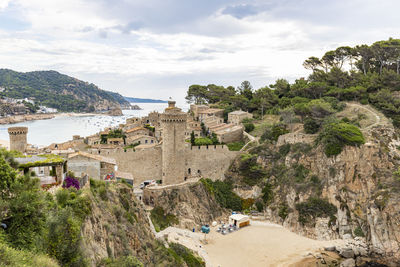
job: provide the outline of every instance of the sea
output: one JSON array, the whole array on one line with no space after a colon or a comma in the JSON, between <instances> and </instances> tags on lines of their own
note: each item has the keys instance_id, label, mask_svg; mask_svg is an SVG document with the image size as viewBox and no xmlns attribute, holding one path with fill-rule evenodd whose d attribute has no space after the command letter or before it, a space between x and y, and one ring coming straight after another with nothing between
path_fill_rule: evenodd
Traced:
<instances>
[{"instance_id":1,"label":"sea","mask_svg":"<svg viewBox=\"0 0 400 267\"><path fill-rule=\"evenodd\" d=\"M28 127L28 133L27 138L28 143L38 147L48 146L53 143L61 143L72 139L73 135L78 135L85 137L97 133L107 127L114 127L126 122L126 119L132 117L142 117L146 116L153 111L163 112L168 105L167 103L132 103L132 105L138 105L142 110L123 110L123 116L90 115L68 116L56 116L54 119L29 121L13 124L8 124L0 125L0 140L9 140L8 132L7 131L8 127L14 127L21 126ZM177 106L186 112L190 106L185 103L180 103Z\"/></svg>"}]
</instances>

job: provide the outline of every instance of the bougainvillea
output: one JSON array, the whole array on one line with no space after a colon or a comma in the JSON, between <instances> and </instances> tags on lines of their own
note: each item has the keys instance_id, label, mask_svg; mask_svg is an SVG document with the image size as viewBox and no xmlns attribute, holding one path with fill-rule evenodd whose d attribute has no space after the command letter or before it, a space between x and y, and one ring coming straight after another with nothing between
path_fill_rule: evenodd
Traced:
<instances>
[{"instance_id":1,"label":"bougainvillea","mask_svg":"<svg viewBox=\"0 0 400 267\"><path fill-rule=\"evenodd\" d=\"M80 185L78 179L77 179L73 177L67 176L64 181L63 184L63 188L67 188L74 187L78 190L80 189Z\"/></svg>"}]
</instances>

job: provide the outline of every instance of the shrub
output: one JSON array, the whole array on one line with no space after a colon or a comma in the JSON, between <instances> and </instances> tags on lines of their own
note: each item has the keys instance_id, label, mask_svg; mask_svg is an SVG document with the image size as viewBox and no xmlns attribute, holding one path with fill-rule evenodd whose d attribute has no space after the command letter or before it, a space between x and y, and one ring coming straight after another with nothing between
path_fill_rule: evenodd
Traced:
<instances>
[{"instance_id":1,"label":"shrub","mask_svg":"<svg viewBox=\"0 0 400 267\"><path fill-rule=\"evenodd\" d=\"M195 145L197 146L212 145L213 145L213 141L209 138L205 137L200 137L202 138L196 138L195 141Z\"/></svg>"},{"instance_id":2,"label":"shrub","mask_svg":"<svg viewBox=\"0 0 400 267\"><path fill-rule=\"evenodd\" d=\"M310 117L308 117L304 119L304 129L305 133L310 134L314 134L318 132L320 128L320 124L314 119Z\"/></svg>"},{"instance_id":3,"label":"shrub","mask_svg":"<svg viewBox=\"0 0 400 267\"><path fill-rule=\"evenodd\" d=\"M308 175L310 171L301 164L294 164L293 166L295 181L298 183L302 183Z\"/></svg>"},{"instance_id":4,"label":"shrub","mask_svg":"<svg viewBox=\"0 0 400 267\"><path fill-rule=\"evenodd\" d=\"M284 220L285 220L289 213L289 208L286 203L284 204L283 204L279 207L279 211L278 213L279 217L280 217Z\"/></svg>"},{"instance_id":5,"label":"shrub","mask_svg":"<svg viewBox=\"0 0 400 267\"><path fill-rule=\"evenodd\" d=\"M201 267L205 266L205 264L203 260L199 257L194 254L191 250L180 244L176 243L170 243L169 246L173 253L174 254L179 257L185 262L188 267Z\"/></svg>"},{"instance_id":6,"label":"shrub","mask_svg":"<svg viewBox=\"0 0 400 267\"><path fill-rule=\"evenodd\" d=\"M264 203L262 201L258 200L257 201L255 204L258 212L262 212L264 209Z\"/></svg>"},{"instance_id":7,"label":"shrub","mask_svg":"<svg viewBox=\"0 0 400 267\"><path fill-rule=\"evenodd\" d=\"M317 143L323 143L325 153L328 157L331 156L340 154L344 146L348 145L353 146L357 146L365 143L365 140L363 134L357 126L344 122L333 121L325 124L317 139Z\"/></svg>"},{"instance_id":8,"label":"shrub","mask_svg":"<svg viewBox=\"0 0 400 267\"><path fill-rule=\"evenodd\" d=\"M255 202L253 198L249 198L245 199L242 199L242 210L247 210L251 208L254 204Z\"/></svg>"},{"instance_id":9,"label":"shrub","mask_svg":"<svg viewBox=\"0 0 400 267\"><path fill-rule=\"evenodd\" d=\"M106 258L101 261L99 265L101 267L142 267L144 266L138 259L133 256L125 256L114 259L112 258Z\"/></svg>"},{"instance_id":10,"label":"shrub","mask_svg":"<svg viewBox=\"0 0 400 267\"><path fill-rule=\"evenodd\" d=\"M247 153L246 154L242 154L241 157L239 165L239 171L240 173L243 177L243 182L249 185L253 186L257 184L263 177L265 177L266 173L262 168L257 162L257 157L258 156Z\"/></svg>"},{"instance_id":11,"label":"shrub","mask_svg":"<svg viewBox=\"0 0 400 267\"><path fill-rule=\"evenodd\" d=\"M71 187L73 187L77 189L78 190L80 189L80 185L78 179L75 178L71 176L67 176L64 181L62 187L67 189Z\"/></svg>"},{"instance_id":12,"label":"shrub","mask_svg":"<svg viewBox=\"0 0 400 267\"><path fill-rule=\"evenodd\" d=\"M260 139L262 142L265 141L272 141L276 142L278 140L279 136L284 134L289 133L289 132L284 124L275 124L271 126L266 128L265 132L262 134Z\"/></svg>"},{"instance_id":13,"label":"shrub","mask_svg":"<svg viewBox=\"0 0 400 267\"><path fill-rule=\"evenodd\" d=\"M361 237L365 237L365 235L363 231L359 225L356 229L355 227L354 234L356 236Z\"/></svg>"},{"instance_id":14,"label":"shrub","mask_svg":"<svg viewBox=\"0 0 400 267\"><path fill-rule=\"evenodd\" d=\"M310 198L305 202L300 203L296 204L296 209L299 213L299 222L303 224L309 223L311 219L314 219L318 217L328 217L333 218L337 211L337 208L326 200L325 199L317 198L311 197L313 198Z\"/></svg>"},{"instance_id":15,"label":"shrub","mask_svg":"<svg viewBox=\"0 0 400 267\"><path fill-rule=\"evenodd\" d=\"M229 150L232 151L240 151L243 147L246 144L243 142L232 142L234 143L225 144L227 145Z\"/></svg>"},{"instance_id":16,"label":"shrub","mask_svg":"<svg viewBox=\"0 0 400 267\"><path fill-rule=\"evenodd\" d=\"M178 224L179 222L178 218L175 215L171 214L166 214L163 208L158 206L157 206L155 207L154 207L150 214L150 217L157 232L161 231L170 226Z\"/></svg>"},{"instance_id":17,"label":"shrub","mask_svg":"<svg viewBox=\"0 0 400 267\"><path fill-rule=\"evenodd\" d=\"M224 181L216 181L214 182L210 179L201 179L200 181L204 184L208 192L215 197L216 201L220 204L221 207L226 208L233 210L240 211L242 210L242 203L241 199L237 194L233 192L232 184L228 182Z\"/></svg>"},{"instance_id":18,"label":"shrub","mask_svg":"<svg viewBox=\"0 0 400 267\"><path fill-rule=\"evenodd\" d=\"M264 202L265 203L267 204L271 202L273 199L274 194L272 189L272 185L268 183L267 183L262 190L262 198Z\"/></svg>"},{"instance_id":19,"label":"shrub","mask_svg":"<svg viewBox=\"0 0 400 267\"><path fill-rule=\"evenodd\" d=\"M291 148L291 144L287 143L289 144L285 144L279 147L279 154L283 157L284 157L289 153Z\"/></svg>"},{"instance_id":20,"label":"shrub","mask_svg":"<svg viewBox=\"0 0 400 267\"><path fill-rule=\"evenodd\" d=\"M252 123L244 123L245 130L248 134L249 133L255 129L255 125Z\"/></svg>"}]
</instances>

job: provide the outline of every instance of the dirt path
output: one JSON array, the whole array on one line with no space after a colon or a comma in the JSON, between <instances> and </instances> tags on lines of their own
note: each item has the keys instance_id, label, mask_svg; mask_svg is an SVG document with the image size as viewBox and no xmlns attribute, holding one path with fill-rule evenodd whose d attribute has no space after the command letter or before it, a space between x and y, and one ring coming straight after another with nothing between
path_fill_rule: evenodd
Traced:
<instances>
[{"instance_id":1,"label":"dirt path","mask_svg":"<svg viewBox=\"0 0 400 267\"><path fill-rule=\"evenodd\" d=\"M375 118L375 122L363 128L363 130L367 130L372 128L378 125L385 124L389 124L389 122L387 118L382 114L375 110L375 109L368 105L364 105L357 103L351 102L349 102L345 104L349 107L357 108L358 110L362 110L370 114Z\"/></svg>"}]
</instances>

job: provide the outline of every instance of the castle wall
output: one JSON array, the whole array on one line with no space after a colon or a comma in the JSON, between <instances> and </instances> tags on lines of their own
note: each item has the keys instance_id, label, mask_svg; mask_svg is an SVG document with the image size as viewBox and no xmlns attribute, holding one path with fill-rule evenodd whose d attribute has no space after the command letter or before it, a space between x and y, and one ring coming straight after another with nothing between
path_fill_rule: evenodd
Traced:
<instances>
[{"instance_id":1,"label":"castle wall","mask_svg":"<svg viewBox=\"0 0 400 267\"><path fill-rule=\"evenodd\" d=\"M296 133L289 133L282 135L279 136L276 146L281 146L285 144L304 143L310 144L314 142L316 135L315 135L300 133L294 132Z\"/></svg>"},{"instance_id":2,"label":"castle wall","mask_svg":"<svg viewBox=\"0 0 400 267\"><path fill-rule=\"evenodd\" d=\"M185 162L186 172L187 176L201 176L205 178L209 178L213 180L222 179L224 178L224 174L228 169L230 165L233 160L240 152L236 151L230 151L226 145L210 145L208 146L199 146L187 147L185 153ZM190 168L190 174L188 173Z\"/></svg>"},{"instance_id":3,"label":"castle wall","mask_svg":"<svg viewBox=\"0 0 400 267\"><path fill-rule=\"evenodd\" d=\"M112 149L102 150L100 154L98 154L98 150L92 150L91 153L113 158L117 161L118 171L124 172L131 173L134 179L134 184L138 185L146 180L157 180L161 179L162 175L161 147L155 147L136 151L129 149L126 150L122 149Z\"/></svg>"}]
</instances>

